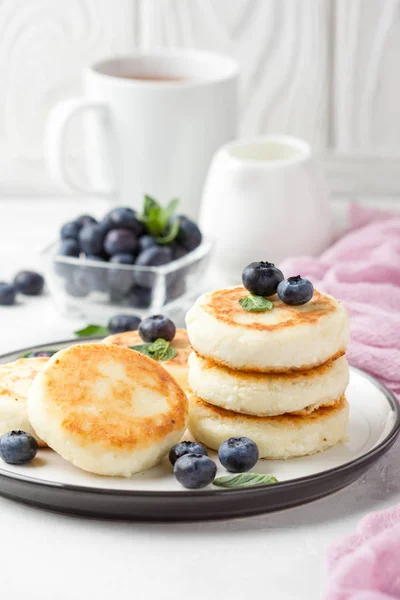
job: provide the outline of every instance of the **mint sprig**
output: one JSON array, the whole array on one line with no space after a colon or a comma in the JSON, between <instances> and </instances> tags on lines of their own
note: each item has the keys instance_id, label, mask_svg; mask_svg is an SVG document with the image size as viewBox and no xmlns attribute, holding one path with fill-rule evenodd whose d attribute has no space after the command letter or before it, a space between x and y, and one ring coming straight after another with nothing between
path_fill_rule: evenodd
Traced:
<instances>
[{"instance_id":1,"label":"mint sprig","mask_svg":"<svg viewBox=\"0 0 400 600\"><path fill-rule=\"evenodd\" d=\"M254 473L238 473L240 474L235 474L223 476L217 478L213 481L213 485L220 487L227 488L239 488L256 486L261 485L268 485L279 482L274 476Z\"/></svg>"},{"instance_id":2,"label":"mint sprig","mask_svg":"<svg viewBox=\"0 0 400 600\"><path fill-rule=\"evenodd\" d=\"M86 327L76 331L73 333L79 337L105 336L109 334L109 328L96 324L90 324L86 326Z\"/></svg>"},{"instance_id":3,"label":"mint sprig","mask_svg":"<svg viewBox=\"0 0 400 600\"><path fill-rule=\"evenodd\" d=\"M136 345L134 346L130 346L130 348L155 360L164 361L173 359L177 355L177 351L171 347L170 343L164 339L158 338L155 342Z\"/></svg>"},{"instance_id":4,"label":"mint sprig","mask_svg":"<svg viewBox=\"0 0 400 600\"><path fill-rule=\"evenodd\" d=\"M162 244L166 244L172 242L176 237L179 231L179 218L172 219L179 203L179 199L174 199L169 202L166 207L162 207L155 199L148 195L145 195L143 213L137 217L144 224L148 233L156 238L157 243Z\"/></svg>"},{"instance_id":5,"label":"mint sprig","mask_svg":"<svg viewBox=\"0 0 400 600\"><path fill-rule=\"evenodd\" d=\"M249 312L264 312L268 310L273 310L273 303L269 300L262 296L252 295L254 294L249 294L249 295L239 300L239 304L241 305L243 309Z\"/></svg>"}]
</instances>

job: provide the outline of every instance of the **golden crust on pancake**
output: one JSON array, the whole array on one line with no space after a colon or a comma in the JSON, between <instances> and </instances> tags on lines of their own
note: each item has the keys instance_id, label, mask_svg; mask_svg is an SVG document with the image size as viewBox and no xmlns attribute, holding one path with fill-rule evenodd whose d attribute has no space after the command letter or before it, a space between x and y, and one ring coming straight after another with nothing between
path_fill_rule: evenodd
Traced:
<instances>
[{"instance_id":1,"label":"golden crust on pancake","mask_svg":"<svg viewBox=\"0 0 400 600\"><path fill-rule=\"evenodd\" d=\"M329 295L315 291L312 299L308 303L298 306L289 306L281 302L276 295L270 298L274 308L263 312L248 312L240 305L239 301L249 293L242 285L204 294L199 297L186 316L187 331L192 347L200 356L233 369L263 373L292 371L310 369L342 356L345 352L349 337L348 316L342 304Z\"/></svg>"},{"instance_id":2,"label":"golden crust on pancake","mask_svg":"<svg viewBox=\"0 0 400 600\"><path fill-rule=\"evenodd\" d=\"M29 396L29 415L36 428L51 447L64 457L83 469L102 474L127 476L156 464L173 444L177 442L185 429L187 416L187 399L179 385L159 363L127 348L99 343L76 345L61 351L52 357L31 388Z\"/></svg>"}]
</instances>

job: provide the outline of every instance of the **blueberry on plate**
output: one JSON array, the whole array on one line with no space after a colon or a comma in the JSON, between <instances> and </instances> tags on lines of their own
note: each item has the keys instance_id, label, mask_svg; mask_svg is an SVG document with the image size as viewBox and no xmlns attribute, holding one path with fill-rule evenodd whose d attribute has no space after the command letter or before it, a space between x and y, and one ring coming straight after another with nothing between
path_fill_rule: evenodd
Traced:
<instances>
[{"instance_id":1,"label":"blueberry on plate","mask_svg":"<svg viewBox=\"0 0 400 600\"><path fill-rule=\"evenodd\" d=\"M251 293L258 296L273 296L277 291L278 284L284 279L283 273L272 263L260 261L262 262L253 262L246 266L242 273L242 281L245 288Z\"/></svg>"},{"instance_id":2,"label":"blueberry on plate","mask_svg":"<svg viewBox=\"0 0 400 600\"><path fill-rule=\"evenodd\" d=\"M71 239L78 240L79 233L82 227L82 225L77 223L76 221L72 221L64 224L61 228L60 232L60 236L62 240L67 239Z\"/></svg>"},{"instance_id":3,"label":"blueberry on plate","mask_svg":"<svg viewBox=\"0 0 400 600\"><path fill-rule=\"evenodd\" d=\"M238 473L249 471L257 462L259 458L259 451L255 442L249 438L245 437L232 437L223 442L220 446L218 452L218 456L221 463L229 472Z\"/></svg>"},{"instance_id":4,"label":"blueberry on plate","mask_svg":"<svg viewBox=\"0 0 400 600\"><path fill-rule=\"evenodd\" d=\"M192 441L183 441L172 447L169 453L169 460L172 465L174 465L178 459L185 455L189 454L193 454L202 455L208 456L208 452L205 446L199 443Z\"/></svg>"},{"instance_id":5,"label":"blueberry on plate","mask_svg":"<svg viewBox=\"0 0 400 600\"><path fill-rule=\"evenodd\" d=\"M217 469L216 464L209 457L202 454L186 454L180 457L174 464L174 474L179 483L186 488L191 489L197 489L205 487L214 481Z\"/></svg>"},{"instance_id":6,"label":"blueberry on plate","mask_svg":"<svg viewBox=\"0 0 400 600\"><path fill-rule=\"evenodd\" d=\"M71 239L67 239L62 241L59 247L57 254L61 256L79 257L80 251L80 247L79 243L75 240Z\"/></svg>"},{"instance_id":7,"label":"blueberry on plate","mask_svg":"<svg viewBox=\"0 0 400 600\"><path fill-rule=\"evenodd\" d=\"M127 296L128 305L134 308L143 309L149 308L151 304L152 298L152 290L148 288L145 288L139 285L133 285L130 289Z\"/></svg>"},{"instance_id":8,"label":"blueberry on plate","mask_svg":"<svg viewBox=\"0 0 400 600\"><path fill-rule=\"evenodd\" d=\"M14 304L16 296L16 290L14 286L5 282L0 282L0 306L9 306Z\"/></svg>"},{"instance_id":9,"label":"blueberry on plate","mask_svg":"<svg viewBox=\"0 0 400 600\"><path fill-rule=\"evenodd\" d=\"M81 227L88 225L97 225L97 221L93 216L84 214L75 219L75 222Z\"/></svg>"},{"instance_id":10,"label":"blueberry on plate","mask_svg":"<svg viewBox=\"0 0 400 600\"><path fill-rule=\"evenodd\" d=\"M119 253L127 253L136 254L138 246L137 237L133 232L127 229L113 229L106 234L103 245L105 252L109 255L113 255Z\"/></svg>"},{"instance_id":11,"label":"blueberry on plate","mask_svg":"<svg viewBox=\"0 0 400 600\"><path fill-rule=\"evenodd\" d=\"M110 263L112 263L130 265L134 264L135 260L135 256L133 254L121 252L122 253L117 253L111 256L110 261Z\"/></svg>"},{"instance_id":12,"label":"blueberry on plate","mask_svg":"<svg viewBox=\"0 0 400 600\"><path fill-rule=\"evenodd\" d=\"M5 463L18 465L28 463L36 456L38 449L38 444L35 438L31 434L18 430L13 430L0 437L0 456Z\"/></svg>"},{"instance_id":13,"label":"blueberry on plate","mask_svg":"<svg viewBox=\"0 0 400 600\"><path fill-rule=\"evenodd\" d=\"M178 233L176 237L176 241L188 252L192 251L200 245L202 240L202 235L200 230L198 226L192 221L183 215L179 215L179 229Z\"/></svg>"},{"instance_id":14,"label":"blueberry on plate","mask_svg":"<svg viewBox=\"0 0 400 600\"><path fill-rule=\"evenodd\" d=\"M50 357L54 355L56 352L56 350L42 350L40 351L35 351L30 353L26 358L46 357Z\"/></svg>"},{"instance_id":15,"label":"blueberry on plate","mask_svg":"<svg viewBox=\"0 0 400 600\"><path fill-rule=\"evenodd\" d=\"M151 236L146 234L141 236L138 241L138 248L139 252L141 252L152 246L156 246L158 245L154 237Z\"/></svg>"},{"instance_id":16,"label":"blueberry on plate","mask_svg":"<svg viewBox=\"0 0 400 600\"><path fill-rule=\"evenodd\" d=\"M136 259L135 264L142 267L155 266L159 266L167 264L172 261L172 252L170 247L158 245L156 246L152 246L141 252ZM141 286L150 288L153 286L155 279L155 274L147 272L137 272L135 275L135 281Z\"/></svg>"},{"instance_id":17,"label":"blueberry on plate","mask_svg":"<svg viewBox=\"0 0 400 600\"><path fill-rule=\"evenodd\" d=\"M102 226L105 231L109 231L113 229L126 229L130 230L138 237L144 233L144 225L136 218L136 211L128 207L116 207L107 213L104 217L101 223Z\"/></svg>"},{"instance_id":18,"label":"blueberry on plate","mask_svg":"<svg viewBox=\"0 0 400 600\"><path fill-rule=\"evenodd\" d=\"M310 301L313 296L314 289L312 284L308 279L304 279L299 274L298 276L290 277L279 284L277 292L281 301L289 305L302 305Z\"/></svg>"},{"instance_id":19,"label":"blueberry on plate","mask_svg":"<svg viewBox=\"0 0 400 600\"><path fill-rule=\"evenodd\" d=\"M144 318L138 328L140 337L142 338L144 342L153 342L158 339L161 338L167 341L171 342L175 336L176 330L175 323L167 317L163 315L154 315Z\"/></svg>"},{"instance_id":20,"label":"blueberry on plate","mask_svg":"<svg viewBox=\"0 0 400 600\"><path fill-rule=\"evenodd\" d=\"M79 242L81 250L86 254L90 254L101 255L103 250L103 244L105 233L98 224L88 224L83 226L79 233Z\"/></svg>"},{"instance_id":21,"label":"blueberry on plate","mask_svg":"<svg viewBox=\"0 0 400 600\"><path fill-rule=\"evenodd\" d=\"M44 286L44 279L39 273L32 271L21 271L15 276L14 281L14 285L17 291L25 295L35 296L41 294L43 290Z\"/></svg>"},{"instance_id":22,"label":"blueberry on plate","mask_svg":"<svg viewBox=\"0 0 400 600\"><path fill-rule=\"evenodd\" d=\"M108 328L111 334L121 333L128 331L133 331L137 330L142 319L138 316L127 314L119 314L114 316L109 320L108 324Z\"/></svg>"}]
</instances>

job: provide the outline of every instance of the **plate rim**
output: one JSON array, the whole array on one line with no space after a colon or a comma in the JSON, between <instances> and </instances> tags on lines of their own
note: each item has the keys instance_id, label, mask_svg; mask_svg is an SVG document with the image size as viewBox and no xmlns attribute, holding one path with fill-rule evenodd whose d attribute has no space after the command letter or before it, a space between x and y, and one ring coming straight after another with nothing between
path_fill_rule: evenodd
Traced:
<instances>
[{"instance_id":1,"label":"plate rim","mask_svg":"<svg viewBox=\"0 0 400 600\"><path fill-rule=\"evenodd\" d=\"M34 486L44 487L78 493L84 492L88 494L101 495L114 495L120 497L150 498L165 499L188 498L206 499L229 495L244 495L262 490L266 493L272 488L284 491L318 481L328 479L332 476L349 473L371 462L383 454L392 446L400 432L400 405L395 396L389 389L372 375L355 366L349 365L350 371L354 371L369 381L383 394L394 414L395 418L392 428L384 439L376 446L360 456L341 465L312 474L276 483L272 486L258 485L245 488L197 490L167 491L130 490L78 485L45 480L8 471L0 467L0 477L25 483ZM104 339L104 337L95 337L75 338L31 346L6 353L0 355L0 362L19 353L23 354L31 350L39 350L51 345L77 343L84 341L92 341Z\"/></svg>"}]
</instances>

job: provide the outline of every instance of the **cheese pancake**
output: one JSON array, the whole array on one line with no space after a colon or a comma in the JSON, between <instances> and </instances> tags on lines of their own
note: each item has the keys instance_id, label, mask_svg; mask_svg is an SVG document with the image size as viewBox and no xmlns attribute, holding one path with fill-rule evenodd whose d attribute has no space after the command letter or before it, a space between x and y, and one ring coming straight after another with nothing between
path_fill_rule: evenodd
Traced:
<instances>
[{"instance_id":1,"label":"cheese pancake","mask_svg":"<svg viewBox=\"0 0 400 600\"><path fill-rule=\"evenodd\" d=\"M349 337L348 315L342 304L329 295L325 295L315 291L313 297L308 303L298 306L285 305L276 295L268 299L273 303L273 308L264 312L248 312L241 307L238 301L249 294L242 285L205 294L199 297L187 314L186 319L188 337L194 350L203 357L235 369L263 372L279 372L309 369L344 355Z\"/></svg>"},{"instance_id":2,"label":"cheese pancake","mask_svg":"<svg viewBox=\"0 0 400 600\"><path fill-rule=\"evenodd\" d=\"M346 432L349 409L345 396L331 407L322 407L306 416L285 415L270 417L259 417L243 415L210 405L196 396L189 393L189 429L196 440L215 450L219 448L220 444L228 438L246 436L253 440L259 448L260 458L279 459L285 459L303 456L322 451L346 439Z\"/></svg>"},{"instance_id":3,"label":"cheese pancake","mask_svg":"<svg viewBox=\"0 0 400 600\"><path fill-rule=\"evenodd\" d=\"M259 416L272 416L287 413L299 412L308 413L324 405L333 405L344 393L349 383L349 373L347 360L345 356L310 370L284 373L261 373L233 370L201 357L193 351L189 357L189 383L193 393L209 403L236 412Z\"/></svg>"},{"instance_id":4,"label":"cheese pancake","mask_svg":"<svg viewBox=\"0 0 400 600\"><path fill-rule=\"evenodd\" d=\"M22 358L8 364L0 365L0 436L12 430L21 430L34 436L38 442L39 446L45 447L46 443L36 434L30 422L28 415L28 393L32 382L37 375L48 361L49 359L45 357L35 357L33 358Z\"/></svg>"},{"instance_id":5,"label":"cheese pancake","mask_svg":"<svg viewBox=\"0 0 400 600\"><path fill-rule=\"evenodd\" d=\"M188 357L191 349L188 337L185 329L177 329L174 339L171 343L171 347L175 349L177 354L173 359L164 361L159 361L162 366L173 376L181 387L186 392L188 388ZM103 343L121 346L132 346L144 343L137 331L129 331L108 336L103 341Z\"/></svg>"},{"instance_id":6,"label":"cheese pancake","mask_svg":"<svg viewBox=\"0 0 400 600\"><path fill-rule=\"evenodd\" d=\"M37 377L29 392L28 406L30 419L35 429L48 444L65 459L84 470L103 475L126 476L151 468L161 460L173 445L177 443L185 430L187 418L187 397L174 379L155 361L127 348L98 343L76 345L56 353Z\"/></svg>"}]
</instances>

